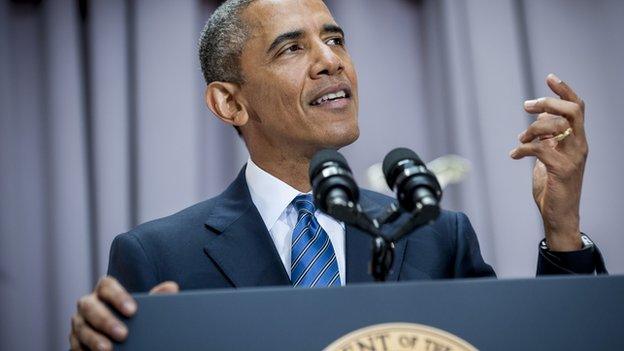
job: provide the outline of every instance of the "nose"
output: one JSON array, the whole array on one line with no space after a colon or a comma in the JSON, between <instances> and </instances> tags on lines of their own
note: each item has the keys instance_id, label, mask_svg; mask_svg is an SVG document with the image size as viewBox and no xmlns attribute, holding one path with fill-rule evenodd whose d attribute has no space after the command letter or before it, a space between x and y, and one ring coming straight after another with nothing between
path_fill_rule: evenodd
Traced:
<instances>
[{"instance_id":1,"label":"nose","mask_svg":"<svg viewBox=\"0 0 624 351\"><path fill-rule=\"evenodd\" d=\"M318 79L327 76L333 76L343 71L344 66L340 57L334 52L330 46L320 40L314 51L314 59L310 73L312 79Z\"/></svg>"}]
</instances>

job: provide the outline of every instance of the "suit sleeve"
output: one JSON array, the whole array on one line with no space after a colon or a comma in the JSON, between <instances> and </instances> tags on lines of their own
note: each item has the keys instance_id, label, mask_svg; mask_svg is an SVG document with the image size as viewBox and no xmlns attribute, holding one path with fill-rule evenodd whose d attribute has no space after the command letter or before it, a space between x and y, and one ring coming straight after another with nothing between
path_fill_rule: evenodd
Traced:
<instances>
[{"instance_id":1,"label":"suit sleeve","mask_svg":"<svg viewBox=\"0 0 624 351\"><path fill-rule=\"evenodd\" d=\"M601 253L597 246L593 244L585 246L582 250L569 252L557 252L548 250L544 239L539 245L539 251L537 269L537 275L557 275L580 274L608 274Z\"/></svg>"},{"instance_id":2,"label":"suit sleeve","mask_svg":"<svg viewBox=\"0 0 624 351\"><path fill-rule=\"evenodd\" d=\"M116 279L131 293L144 292L148 291L158 283L158 279L156 267L149 259L139 239L134 235L129 233L117 236L114 240L111 246L109 261L108 274Z\"/></svg>"},{"instance_id":3,"label":"suit sleeve","mask_svg":"<svg viewBox=\"0 0 624 351\"><path fill-rule=\"evenodd\" d=\"M456 256L454 268L454 278L460 278L483 277L496 277L495 272L491 266L485 262L482 256L476 234L467 216L462 213L456 213Z\"/></svg>"}]
</instances>

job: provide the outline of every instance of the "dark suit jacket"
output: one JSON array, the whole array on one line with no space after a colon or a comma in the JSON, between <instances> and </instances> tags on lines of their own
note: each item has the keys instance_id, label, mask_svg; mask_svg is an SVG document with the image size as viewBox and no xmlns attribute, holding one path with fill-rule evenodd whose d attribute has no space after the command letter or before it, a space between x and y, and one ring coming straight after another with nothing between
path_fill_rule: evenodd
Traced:
<instances>
[{"instance_id":1,"label":"dark suit jacket","mask_svg":"<svg viewBox=\"0 0 624 351\"><path fill-rule=\"evenodd\" d=\"M131 292L145 292L162 281L176 281L182 290L219 288L291 285L290 281L267 229L250 197L243 169L235 180L221 195L195 205L171 216L143 224L127 233L117 236L110 249L109 274L117 279ZM422 227L399 241L396 246L393 268L388 280L420 280L495 276L494 269L483 261L476 235L465 214L444 210L433 224ZM371 239L359 229L346 225L346 284L373 281L367 270L371 252ZM538 261L538 274L561 273L592 273L595 268L595 253L593 249L557 255L540 250ZM364 210L372 216L378 215L393 199L374 192L362 190L360 202Z\"/></svg>"}]
</instances>

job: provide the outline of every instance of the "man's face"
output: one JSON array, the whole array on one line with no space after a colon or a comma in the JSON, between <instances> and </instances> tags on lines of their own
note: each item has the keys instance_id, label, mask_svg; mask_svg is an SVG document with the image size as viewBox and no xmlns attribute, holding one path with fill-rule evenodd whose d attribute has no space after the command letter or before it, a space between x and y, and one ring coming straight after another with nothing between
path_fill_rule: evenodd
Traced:
<instances>
[{"instance_id":1,"label":"man's face","mask_svg":"<svg viewBox=\"0 0 624 351\"><path fill-rule=\"evenodd\" d=\"M344 44L344 35L324 3L319 0L257 0L244 11L243 18L251 27L251 34L241 56L241 67L245 82L241 88L251 114L247 128L254 128L254 133L270 145L279 147L286 146L310 152L329 147L339 148L355 141L359 135L357 123L358 102L356 73L353 64Z\"/></svg>"}]
</instances>

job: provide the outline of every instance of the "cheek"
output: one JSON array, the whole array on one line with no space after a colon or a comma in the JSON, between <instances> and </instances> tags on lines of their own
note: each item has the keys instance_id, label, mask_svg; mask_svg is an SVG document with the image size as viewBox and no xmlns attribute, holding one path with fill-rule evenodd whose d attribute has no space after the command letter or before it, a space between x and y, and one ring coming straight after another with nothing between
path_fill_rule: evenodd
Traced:
<instances>
[{"instance_id":1,"label":"cheek","mask_svg":"<svg viewBox=\"0 0 624 351\"><path fill-rule=\"evenodd\" d=\"M299 110L300 92L300 83L296 78L291 78L277 83L281 88L276 90L279 97L281 107L287 109L286 113L296 113L295 109Z\"/></svg>"},{"instance_id":2,"label":"cheek","mask_svg":"<svg viewBox=\"0 0 624 351\"><path fill-rule=\"evenodd\" d=\"M305 80L305 76L302 74L303 70L295 64L291 65L287 65L278 70L271 78L272 86L268 88L274 90L279 97L280 103L281 105L290 109L296 107L300 109L301 94Z\"/></svg>"},{"instance_id":3,"label":"cheek","mask_svg":"<svg viewBox=\"0 0 624 351\"><path fill-rule=\"evenodd\" d=\"M276 119L284 121L285 118L294 114L299 114L301 110L300 102L301 100L302 83L298 77L288 72L279 72L279 74L269 75L264 79L260 80L256 86L252 88L257 96L254 102L254 106L267 113L271 116L262 114L261 117Z\"/></svg>"},{"instance_id":4,"label":"cheek","mask_svg":"<svg viewBox=\"0 0 624 351\"><path fill-rule=\"evenodd\" d=\"M296 77L291 77L278 79L274 76L260 79L255 82L248 82L248 88L249 94L252 98L249 100L254 111L254 119L261 123L263 129L280 130L292 130L293 127L299 124L300 118L298 118L302 113L300 102L300 84Z\"/></svg>"},{"instance_id":5,"label":"cheek","mask_svg":"<svg viewBox=\"0 0 624 351\"><path fill-rule=\"evenodd\" d=\"M352 84L352 88L356 94L355 96L357 102L358 94L357 96L358 88L358 79L356 70L352 61L349 59L346 71L348 77Z\"/></svg>"}]
</instances>

